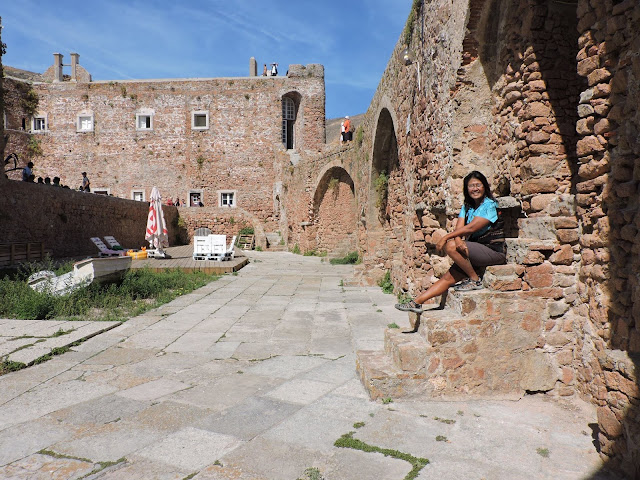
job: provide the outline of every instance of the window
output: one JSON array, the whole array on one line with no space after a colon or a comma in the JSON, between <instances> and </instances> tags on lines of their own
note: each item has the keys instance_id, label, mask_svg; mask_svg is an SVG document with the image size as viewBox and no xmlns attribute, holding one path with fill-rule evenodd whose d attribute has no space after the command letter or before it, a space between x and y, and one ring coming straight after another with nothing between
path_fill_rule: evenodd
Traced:
<instances>
[{"instance_id":1,"label":"window","mask_svg":"<svg viewBox=\"0 0 640 480\"><path fill-rule=\"evenodd\" d=\"M136 130L151 130L153 127L152 119L152 115L148 114L136 114Z\"/></svg>"},{"instance_id":2,"label":"window","mask_svg":"<svg viewBox=\"0 0 640 480\"><path fill-rule=\"evenodd\" d=\"M236 207L236 196L235 198L236 191L219 191L219 207Z\"/></svg>"},{"instance_id":3,"label":"window","mask_svg":"<svg viewBox=\"0 0 640 480\"><path fill-rule=\"evenodd\" d=\"M286 96L282 98L282 141L287 149L294 149L294 137L293 132L296 116L296 107L293 99Z\"/></svg>"},{"instance_id":4,"label":"window","mask_svg":"<svg viewBox=\"0 0 640 480\"><path fill-rule=\"evenodd\" d=\"M77 116L77 132L92 132L94 129L94 122L93 115L89 114L82 114Z\"/></svg>"},{"instance_id":5,"label":"window","mask_svg":"<svg viewBox=\"0 0 640 480\"><path fill-rule=\"evenodd\" d=\"M96 188L92 190L92 193L96 194L105 195L110 195L110 189L108 188Z\"/></svg>"},{"instance_id":6,"label":"window","mask_svg":"<svg viewBox=\"0 0 640 480\"><path fill-rule=\"evenodd\" d=\"M209 128L209 123L208 112L204 111L197 111L192 113L192 130L205 130Z\"/></svg>"},{"instance_id":7,"label":"window","mask_svg":"<svg viewBox=\"0 0 640 480\"><path fill-rule=\"evenodd\" d=\"M46 131L46 117L44 116L36 116L38 117L33 117L32 122L32 131L35 132L42 132Z\"/></svg>"},{"instance_id":8,"label":"window","mask_svg":"<svg viewBox=\"0 0 640 480\"><path fill-rule=\"evenodd\" d=\"M195 207L200 206L204 206L203 204L201 205L203 196L202 191L203 190L190 190L189 193L189 205L187 206Z\"/></svg>"},{"instance_id":9,"label":"window","mask_svg":"<svg viewBox=\"0 0 640 480\"><path fill-rule=\"evenodd\" d=\"M133 190L132 193L132 199L135 201L145 201L145 194L144 190Z\"/></svg>"}]
</instances>

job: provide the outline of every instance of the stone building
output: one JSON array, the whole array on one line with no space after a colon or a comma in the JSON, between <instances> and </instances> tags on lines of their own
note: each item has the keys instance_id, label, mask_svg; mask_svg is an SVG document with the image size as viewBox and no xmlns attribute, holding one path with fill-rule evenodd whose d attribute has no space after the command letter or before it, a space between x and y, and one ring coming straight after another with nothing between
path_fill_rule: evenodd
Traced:
<instances>
[{"instance_id":1,"label":"stone building","mask_svg":"<svg viewBox=\"0 0 640 480\"><path fill-rule=\"evenodd\" d=\"M108 178L114 193L129 198L140 180L129 174L129 167L141 175L154 164L156 176L170 170L170 190L202 189L207 204L215 191L232 190L206 162L220 166L222 156L233 155L235 171L254 187L261 171L269 181L260 194L274 203L247 209L265 232L278 229L288 247L336 253L357 250L364 261L357 268L358 282L375 285L388 271L397 293L415 294L431 285L450 265L434 251L434 244L453 224L462 203L462 178L473 168L484 172L497 192L508 224L508 265L488 268L483 291L448 296L444 310L421 317L417 336L397 335L392 329L385 333L386 352L358 352L358 370L372 396L401 395L500 397L538 393L560 398L579 396L597 405L598 424L593 441L610 467L631 478L640 478L640 392L637 373L640 365L640 49L640 4L635 0L416 0L366 115L349 145L324 145L322 75L307 84L301 79L223 79L107 84L38 84L42 105L65 118L65 134L85 156L52 144L45 134L41 144L53 169L56 155L63 161L83 162L89 150L96 165L110 165L94 171L95 185ZM262 135L272 163L264 162L252 145L233 147L235 138L224 115L217 117L216 132L226 132L223 143L197 141L204 135L189 128L193 115L206 108L196 87L203 85L233 95L233 100L211 100L223 110L257 99L250 86L264 81L265 100L260 118L271 118ZM297 115L294 136L304 143L291 151L282 144L280 101L293 90L304 116L304 131L300 132ZM151 137L135 129L135 115L172 118L167 130L174 140L153 147ZM113 109L121 123L104 146L93 139ZM86 135L73 129L79 115L94 115L96 132ZM52 91L75 107L67 111L46 99ZM240 120L245 141L260 120ZM124 148L138 164L130 167L118 150ZM175 143L181 163L167 164ZM201 150L212 153L198 164ZM254 152L253 162L244 152Z\"/></svg>"},{"instance_id":2,"label":"stone building","mask_svg":"<svg viewBox=\"0 0 640 480\"><path fill-rule=\"evenodd\" d=\"M280 178L284 169L297 162L300 157L324 148L324 71L321 65L291 65L286 76L251 76L236 78L95 81L79 64L79 54L72 53L71 75L64 76L62 54L54 54L54 64L42 75L25 81L9 69L4 83L7 94L6 130L11 133L6 151L18 153L21 158L38 157L37 170L50 177L59 176L64 184L77 188L81 182L81 171L87 171L93 192L136 200L147 200L153 186L157 184L164 198L178 198L189 206L205 205L206 211L185 215L194 225L220 228L225 223L253 225L264 232L285 231ZM37 108L29 108L28 98L36 98Z\"/></svg>"}]
</instances>

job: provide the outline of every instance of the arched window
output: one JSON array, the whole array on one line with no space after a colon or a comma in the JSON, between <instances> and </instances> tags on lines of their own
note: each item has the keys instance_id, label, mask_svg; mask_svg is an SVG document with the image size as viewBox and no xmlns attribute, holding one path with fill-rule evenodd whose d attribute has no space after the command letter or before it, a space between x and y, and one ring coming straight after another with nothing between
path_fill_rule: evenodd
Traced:
<instances>
[{"instance_id":1,"label":"arched window","mask_svg":"<svg viewBox=\"0 0 640 480\"><path fill-rule=\"evenodd\" d=\"M295 102L292 98L285 96L282 99L282 141L287 149L294 149L294 127L296 116Z\"/></svg>"}]
</instances>

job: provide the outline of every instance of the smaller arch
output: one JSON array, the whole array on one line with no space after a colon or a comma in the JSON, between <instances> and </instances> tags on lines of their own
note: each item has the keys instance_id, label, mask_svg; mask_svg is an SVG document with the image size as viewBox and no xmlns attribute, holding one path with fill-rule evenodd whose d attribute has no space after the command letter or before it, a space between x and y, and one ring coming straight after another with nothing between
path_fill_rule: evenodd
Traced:
<instances>
[{"instance_id":1,"label":"smaller arch","mask_svg":"<svg viewBox=\"0 0 640 480\"><path fill-rule=\"evenodd\" d=\"M317 219L318 210L322 201L328 190L332 179L336 179L340 182L343 182L347 184L355 198L355 185L349 173L342 166L331 166L325 170L317 184L313 199L313 215L311 220L313 221Z\"/></svg>"}]
</instances>

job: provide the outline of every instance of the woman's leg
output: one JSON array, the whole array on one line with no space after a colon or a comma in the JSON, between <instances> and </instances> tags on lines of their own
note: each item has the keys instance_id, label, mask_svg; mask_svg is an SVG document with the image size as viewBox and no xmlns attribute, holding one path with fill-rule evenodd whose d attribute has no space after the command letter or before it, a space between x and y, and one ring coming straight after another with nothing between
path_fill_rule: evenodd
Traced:
<instances>
[{"instance_id":1,"label":"woman's leg","mask_svg":"<svg viewBox=\"0 0 640 480\"><path fill-rule=\"evenodd\" d=\"M449 240L445 245L445 252L454 262L466 275L468 277L475 281L479 280L479 277L472 265L470 260L458 251L456 248L454 240Z\"/></svg>"},{"instance_id":2,"label":"woman's leg","mask_svg":"<svg viewBox=\"0 0 640 480\"><path fill-rule=\"evenodd\" d=\"M424 292L417 297L414 301L419 304L423 304L430 299L443 294L452 286L459 281L467 277L465 274L456 269L451 269Z\"/></svg>"}]
</instances>

